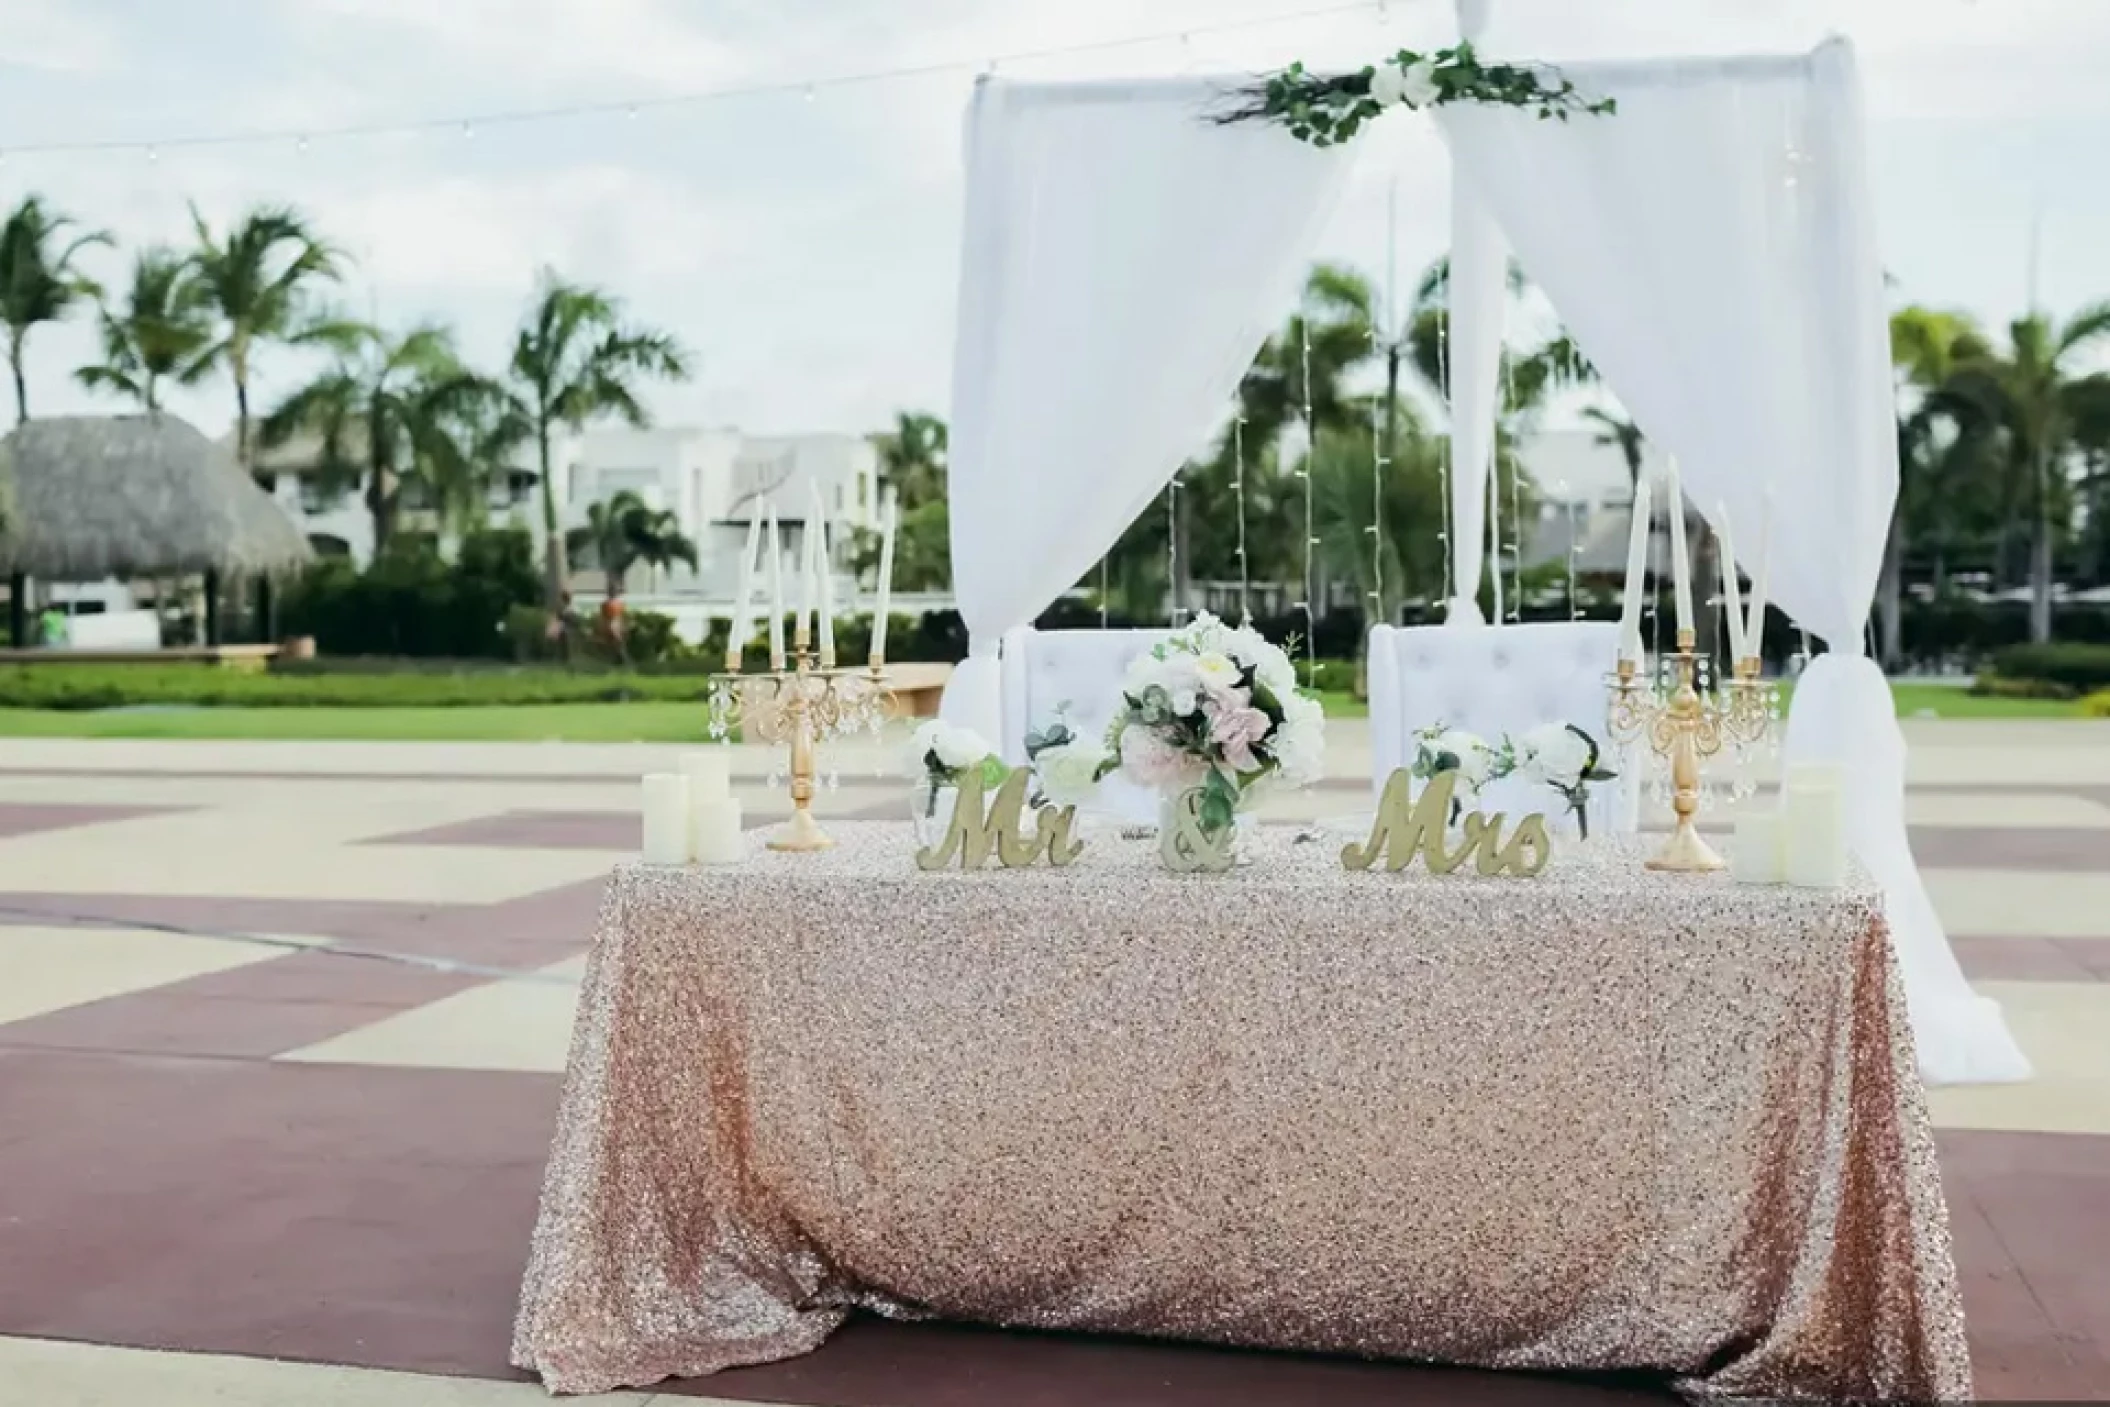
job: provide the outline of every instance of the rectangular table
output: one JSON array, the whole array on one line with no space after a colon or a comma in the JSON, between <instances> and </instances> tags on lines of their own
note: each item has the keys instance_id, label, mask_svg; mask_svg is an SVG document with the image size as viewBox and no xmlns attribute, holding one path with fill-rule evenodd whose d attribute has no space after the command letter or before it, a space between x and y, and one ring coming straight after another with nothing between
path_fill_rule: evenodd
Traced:
<instances>
[{"instance_id":1,"label":"rectangular table","mask_svg":"<svg viewBox=\"0 0 2110 1407\"><path fill-rule=\"evenodd\" d=\"M839 849L707 871L624 866L610 884L593 944L512 1352L560 1393L637 1386L810 1351L853 1309L1523 1369L1657 1369L1691 1390L1727 1395L1967 1399L1970 1375L1944 1205L1897 972L1873 887L1819 893L1645 872L1634 840L1568 845L1537 880L1341 872L1337 847L1264 832L1256 864L1224 876L1172 876L1148 844L1099 838L1070 870L919 873L906 824L837 823Z\"/></svg>"}]
</instances>

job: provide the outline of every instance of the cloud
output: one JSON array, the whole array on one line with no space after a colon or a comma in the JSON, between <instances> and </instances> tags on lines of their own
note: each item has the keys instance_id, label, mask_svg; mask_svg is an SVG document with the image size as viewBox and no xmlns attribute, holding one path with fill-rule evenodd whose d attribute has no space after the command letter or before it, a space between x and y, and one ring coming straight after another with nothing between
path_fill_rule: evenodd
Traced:
<instances>
[{"instance_id":1,"label":"cloud","mask_svg":"<svg viewBox=\"0 0 2110 1407\"><path fill-rule=\"evenodd\" d=\"M120 65L126 52L115 18L68 0L8 0L0 9L0 28L5 32L4 48L0 48L0 68L20 68L65 74L107 71Z\"/></svg>"}]
</instances>

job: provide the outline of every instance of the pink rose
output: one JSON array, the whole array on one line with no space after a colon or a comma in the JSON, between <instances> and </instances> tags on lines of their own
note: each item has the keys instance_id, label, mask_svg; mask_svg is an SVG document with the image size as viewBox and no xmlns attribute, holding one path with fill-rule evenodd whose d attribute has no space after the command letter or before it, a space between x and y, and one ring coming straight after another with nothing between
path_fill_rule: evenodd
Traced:
<instances>
[{"instance_id":1,"label":"pink rose","mask_svg":"<svg viewBox=\"0 0 2110 1407\"><path fill-rule=\"evenodd\" d=\"M1221 752L1225 760L1237 773L1258 772L1263 764L1252 753L1252 747L1265 738L1272 724L1267 714L1249 704L1234 706L1218 706L1205 710L1209 715L1209 739Z\"/></svg>"},{"instance_id":2,"label":"pink rose","mask_svg":"<svg viewBox=\"0 0 2110 1407\"><path fill-rule=\"evenodd\" d=\"M1152 729L1139 725L1125 728L1120 735L1120 751L1122 770L1134 781L1147 788L1160 789L1189 780L1194 761Z\"/></svg>"}]
</instances>

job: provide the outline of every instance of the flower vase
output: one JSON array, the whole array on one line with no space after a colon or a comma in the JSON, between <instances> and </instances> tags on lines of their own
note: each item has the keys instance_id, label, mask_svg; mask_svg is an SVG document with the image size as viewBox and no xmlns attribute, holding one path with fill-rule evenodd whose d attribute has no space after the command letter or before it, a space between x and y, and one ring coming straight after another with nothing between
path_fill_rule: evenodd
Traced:
<instances>
[{"instance_id":1,"label":"flower vase","mask_svg":"<svg viewBox=\"0 0 2110 1407\"><path fill-rule=\"evenodd\" d=\"M1258 819L1242 811L1235 814L1232 825L1217 832L1199 824L1200 788L1166 793L1160 797L1157 833L1160 855L1167 868L1184 873L1219 873L1252 863L1248 838Z\"/></svg>"},{"instance_id":2,"label":"flower vase","mask_svg":"<svg viewBox=\"0 0 2110 1407\"><path fill-rule=\"evenodd\" d=\"M911 817L918 848L932 848L942 843L951 826L959 798L959 789L952 784L925 783L916 784L911 793Z\"/></svg>"}]
</instances>

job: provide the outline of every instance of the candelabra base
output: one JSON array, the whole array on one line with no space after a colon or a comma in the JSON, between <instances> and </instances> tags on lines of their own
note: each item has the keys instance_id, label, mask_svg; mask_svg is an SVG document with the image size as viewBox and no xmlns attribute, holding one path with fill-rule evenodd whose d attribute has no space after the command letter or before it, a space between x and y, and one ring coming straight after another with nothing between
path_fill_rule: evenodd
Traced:
<instances>
[{"instance_id":1,"label":"candelabra base","mask_svg":"<svg viewBox=\"0 0 2110 1407\"><path fill-rule=\"evenodd\" d=\"M775 832L767 842L767 848L774 851L797 853L810 853L830 848L836 843L819 825L810 811L802 807L795 810L789 820Z\"/></svg>"},{"instance_id":2,"label":"candelabra base","mask_svg":"<svg viewBox=\"0 0 2110 1407\"><path fill-rule=\"evenodd\" d=\"M1685 873L1700 873L1718 871L1727 867L1724 859L1706 843L1689 821L1683 820L1654 857L1645 862L1645 868L1655 871Z\"/></svg>"}]
</instances>

